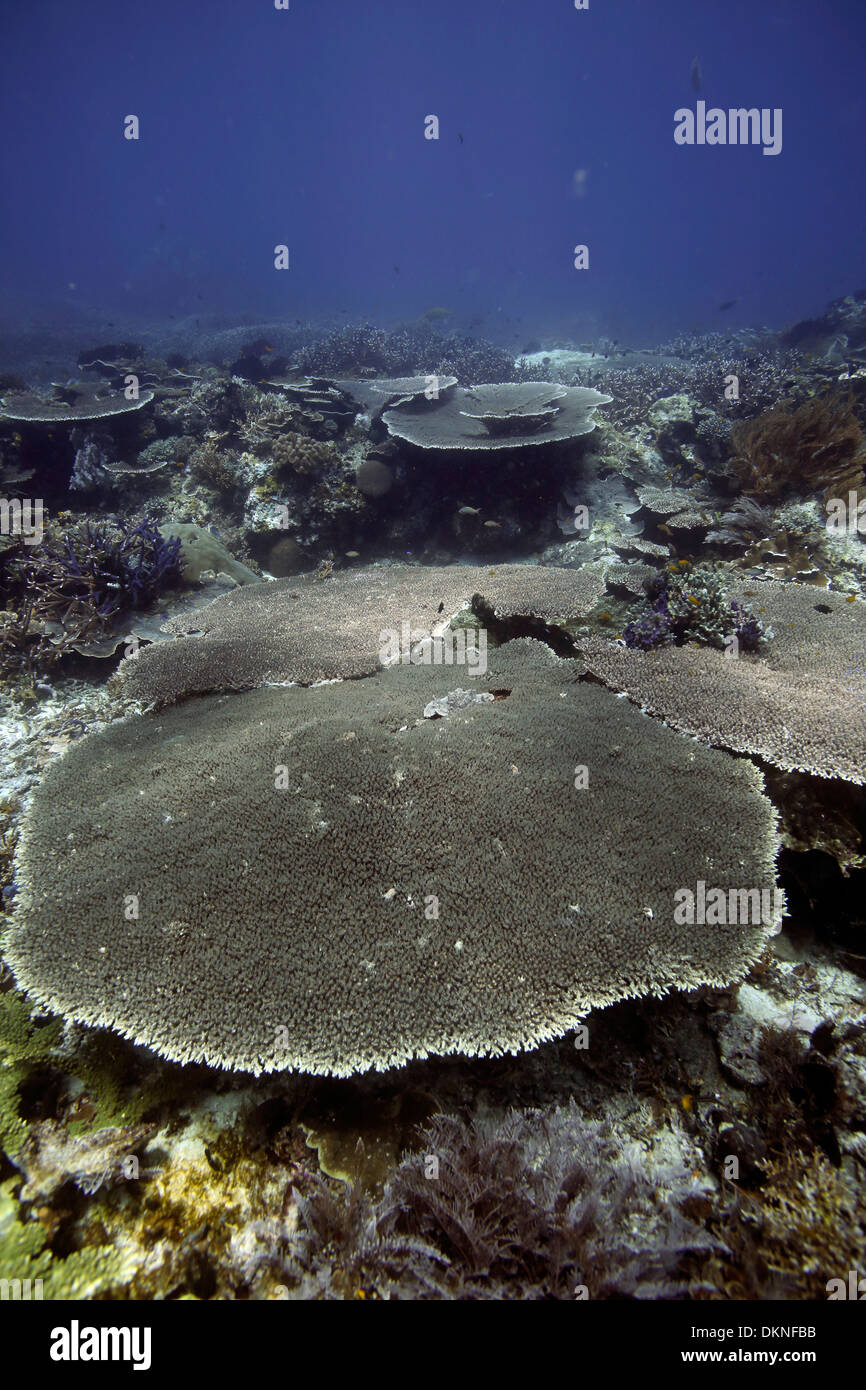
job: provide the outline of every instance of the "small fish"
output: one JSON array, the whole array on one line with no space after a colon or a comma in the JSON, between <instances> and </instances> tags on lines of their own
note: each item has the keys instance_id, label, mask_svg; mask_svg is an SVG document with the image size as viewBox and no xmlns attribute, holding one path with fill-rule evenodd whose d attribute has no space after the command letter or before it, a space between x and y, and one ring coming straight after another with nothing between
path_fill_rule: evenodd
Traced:
<instances>
[{"instance_id":1,"label":"small fish","mask_svg":"<svg viewBox=\"0 0 866 1390\"><path fill-rule=\"evenodd\" d=\"M480 508L474 508L465 504L458 509L458 515L476 515L480 514Z\"/></svg>"},{"instance_id":2,"label":"small fish","mask_svg":"<svg viewBox=\"0 0 866 1390\"><path fill-rule=\"evenodd\" d=\"M345 552L345 556L348 558L358 558L361 553L356 550L350 550Z\"/></svg>"},{"instance_id":3,"label":"small fish","mask_svg":"<svg viewBox=\"0 0 866 1390\"><path fill-rule=\"evenodd\" d=\"M738 303L738 299L734 298L734 299L724 301L717 307L719 312L727 310L733 307Z\"/></svg>"},{"instance_id":4,"label":"small fish","mask_svg":"<svg viewBox=\"0 0 866 1390\"><path fill-rule=\"evenodd\" d=\"M696 606L699 606L701 600L692 595L686 595L689 601Z\"/></svg>"},{"instance_id":5,"label":"small fish","mask_svg":"<svg viewBox=\"0 0 866 1390\"><path fill-rule=\"evenodd\" d=\"M458 132L458 137L460 141L461 144L465 143L464 142L464 138L462 134L463 133Z\"/></svg>"},{"instance_id":6,"label":"small fish","mask_svg":"<svg viewBox=\"0 0 866 1390\"><path fill-rule=\"evenodd\" d=\"M691 83L694 90L699 93L703 90L702 81L702 71L699 57L695 56L692 61L690 68Z\"/></svg>"},{"instance_id":7,"label":"small fish","mask_svg":"<svg viewBox=\"0 0 866 1390\"><path fill-rule=\"evenodd\" d=\"M678 566L683 567L690 567L690 561L686 560L681 560L677 562Z\"/></svg>"},{"instance_id":8,"label":"small fish","mask_svg":"<svg viewBox=\"0 0 866 1390\"><path fill-rule=\"evenodd\" d=\"M442 613L444 610L444 601L440 603L438 607L437 612L438 613Z\"/></svg>"},{"instance_id":9,"label":"small fish","mask_svg":"<svg viewBox=\"0 0 866 1390\"><path fill-rule=\"evenodd\" d=\"M599 614L600 620L605 621L610 621L612 616L609 612L603 612Z\"/></svg>"},{"instance_id":10,"label":"small fish","mask_svg":"<svg viewBox=\"0 0 866 1390\"><path fill-rule=\"evenodd\" d=\"M501 524L497 522L492 520L488 520L483 523L484 527L489 528L501 529Z\"/></svg>"},{"instance_id":11,"label":"small fish","mask_svg":"<svg viewBox=\"0 0 866 1390\"><path fill-rule=\"evenodd\" d=\"M852 603L856 602L856 595L852 594L846 596L847 603Z\"/></svg>"}]
</instances>

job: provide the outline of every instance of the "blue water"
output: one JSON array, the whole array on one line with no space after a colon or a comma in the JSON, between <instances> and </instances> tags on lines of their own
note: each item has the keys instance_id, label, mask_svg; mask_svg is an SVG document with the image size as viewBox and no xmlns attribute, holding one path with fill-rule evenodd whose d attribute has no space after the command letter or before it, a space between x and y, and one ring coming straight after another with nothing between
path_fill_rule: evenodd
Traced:
<instances>
[{"instance_id":1,"label":"blue water","mask_svg":"<svg viewBox=\"0 0 866 1390\"><path fill-rule=\"evenodd\" d=\"M287 12L264 0L152 0L140 7L111 0L46 0L38 5L2 0L0 187L3 191L0 328L84 318L107 333L175 315L393 323L439 305L454 311L450 326L520 348L533 336L652 343L678 332L792 322L866 283L866 166L862 158L866 8L859 0L592 0L583 12L569 0L398 0L291 0ZM674 142L674 112L701 99L720 106L782 109L783 149L775 158L752 146L679 148ZM124 140L123 121L131 113L140 119L140 139ZM574 245L589 246L589 270L573 269ZM289 270L272 268L276 244L289 246ZM424 139L425 116L439 116L439 140ZM691 79L696 56L703 81L700 93Z\"/></svg>"}]
</instances>

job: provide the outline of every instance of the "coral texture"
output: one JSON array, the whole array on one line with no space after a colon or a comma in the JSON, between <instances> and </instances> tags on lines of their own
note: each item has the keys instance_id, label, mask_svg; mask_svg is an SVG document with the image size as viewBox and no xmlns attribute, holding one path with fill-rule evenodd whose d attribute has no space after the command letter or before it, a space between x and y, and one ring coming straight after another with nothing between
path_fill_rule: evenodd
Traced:
<instances>
[{"instance_id":1,"label":"coral texture","mask_svg":"<svg viewBox=\"0 0 866 1390\"><path fill-rule=\"evenodd\" d=\"M735 751L756 754L780 768L866 783L866 604L805 585L769 580L730 586L731 601L750 607L756 621L772 624L773 639L757 652L731 659L727 654L689 642L681 646L661 645L657 651L633 650L594 637L581 644L581 654L591 670L613 688L620 691L679 730Z\"/></svg>"},{"instance_id":2,"label":"coral texture","mask_svg":"<svg viewBox=\"0 0 866 1390\"><path fill-rule=\"evenodd\" d=\"M778 921L777 909L718 927L678 919L677 891L703 879L719 890L772 890L777 839L775 817L755 768L683 740L581 678L579 663L560 660L542 643L522 638L498 650L478 688L501 696L425 720L425 706L454 688L451 668L396 666L366 681L190 700L161 713L139 717L85 738L48 769L22 826L19 872L23 883L4 953L22 985L41 1003L84 1023L109 1026L177 1061L199 1060L254 1072L287 1069L342 1075L434 1054L516 1052L571 1029L587 1011L624 997L733 981L757 958ZM589 767L589 785L575 778L575 763Z\"/></svg>"},{"instance_id":3,"label":"coral texture","mask_svg":"<svg viewBox=\"0 0 866 1390\"><path fill-rule=\"evenodd\" d=\"M121 677L129 694L160 704L217 689L246 689L271 679L309 684L322 680L370 675L378 669L386 632L409 633L413 647L425 634L446 627L449 618L480 593L495 612L538 619L548 623L573 621L590 610L604 590L604 580L594 572L508 564L491 570L476 566L418 567L396 565L378 569L355 569L321 579L310 575L242 588L165 626L183 641L158 643L121 665Z\"/></svg>"}]
</instances>

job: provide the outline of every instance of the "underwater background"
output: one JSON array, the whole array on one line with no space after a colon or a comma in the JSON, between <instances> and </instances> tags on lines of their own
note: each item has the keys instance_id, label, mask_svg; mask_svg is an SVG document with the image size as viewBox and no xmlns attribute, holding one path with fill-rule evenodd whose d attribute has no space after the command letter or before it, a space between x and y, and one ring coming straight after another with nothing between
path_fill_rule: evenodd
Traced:
<instances>
[{"instance_id":1,"label":"underwater background","mask_svg":"<svg viewBox=\"0 0 866 1390\"><path fill-rule=\"evenodd\" d=\"M143 9L49 0L35 8L0 2L0 886L0 1297L30 1300L611 1300L718 1303L844 1299L865 1273L866 1003L866 323L865 10L853 1L698 0L398 2L153 0Z\"/></svg>"}]
</instances>

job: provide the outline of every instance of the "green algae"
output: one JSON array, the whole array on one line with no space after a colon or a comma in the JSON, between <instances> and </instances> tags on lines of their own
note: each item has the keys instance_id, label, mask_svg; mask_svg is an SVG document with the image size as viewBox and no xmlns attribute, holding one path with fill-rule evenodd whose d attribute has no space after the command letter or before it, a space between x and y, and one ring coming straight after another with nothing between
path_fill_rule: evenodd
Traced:
<instances>
[{"instance_id":1,"label":"green algae","mask_svg":"<svg viewBox=\"0 0 866 1390\"><path fill-rule=\"evenodd\" d=\"M58 1018L40 1022L32 1006L17 991L9 990L0 994L0 1148L11 1158L17 1152L27 1137L27 1125L20 1113L20 1086L31 1072L46 1065L60 1041L62 1024Z\"/></svg>"},{"instance_id":2,"label":"green algae","mask_svg":"<svg viewBox=\"0 0 866 1390\"><path fill-rule=\"evenodd\" d=\"M105 1296L126 1283L133 1273L131 1257L108 1245L89 1245L60 1259L47 1248L47 1233L37 1219L22 1220L13 1191L18 1180L14 1178L0 1185L0 1273L3 1279L11 1282L12 1296L38 1298L50 1301L77 1301Z\"/></svg>"}]
</instances>

